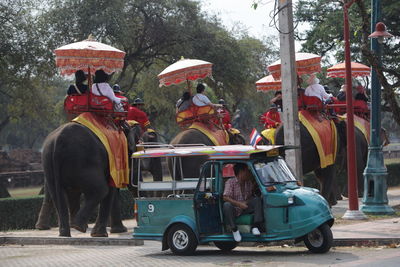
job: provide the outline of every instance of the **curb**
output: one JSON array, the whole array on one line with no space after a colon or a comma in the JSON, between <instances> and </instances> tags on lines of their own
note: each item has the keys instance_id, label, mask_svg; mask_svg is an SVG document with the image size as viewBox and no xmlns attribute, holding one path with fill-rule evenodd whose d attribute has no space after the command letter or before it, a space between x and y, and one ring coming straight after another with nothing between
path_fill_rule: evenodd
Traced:
<instances>
[{"instance_id":1,"label":"curb","mask_svg":"<svg viewBox=\"0 0 400 267\"><path fill-rule=\"evenodd\" d=\"M2 236L0 239L0 245L81 245L104 246L140 246L144 244L144 240L137 240L125 238L126 239L119 238L97 237L84 238L62 237L6 237Z\"/></svg>"},{"instance_id":2,"label":"curb","mask_svg":"<svg viewBox=\"0 0 400 267\"><path fill-rule=\"evenodd\" d=\"M366 247L371 247L384 246L396 244L400 244L400 238L342 238L340 239L334 239L333 246L338 247L356 246L361 247L361 246Z\"/></svg>"},{"instance_id":3,"label":"curb","mask_svg":"<svg viewBox=\"0 0 400 267\"><path fill-rule=\"evenodd\" d=\"M88 238L58 237L10 237L0 236L0 245L69 245L114 246L140 246L144 245L144 241L142 240L123 238L92 237ZM400 244L400 238L341 238L333 240L333 247L348 247L352 246L361 247L371 247L384 246L396 244L396 245ZM293 240L285 240L287 241L269 242L270 243L245 242L241 245L250 246L302 246L301 242L296 245Z\"/></svg>"},{"instance_id":4,"label":"curb","mask_svg":"<svg viewBox=\"0 0 400 267\"><path fill-rule=\"evenodd\" d=\"M400 245L400 238L338 238L333 240L333 244L332 247L349 247L353 246L358 247L374 247L381 246L396 245ZM284 240L282 241L277 241L266 243L246 243L250 246L260 246L258 245L265 246L305 246L301 240L297 243L293 240Z\"/></svg>"}]
</instances>

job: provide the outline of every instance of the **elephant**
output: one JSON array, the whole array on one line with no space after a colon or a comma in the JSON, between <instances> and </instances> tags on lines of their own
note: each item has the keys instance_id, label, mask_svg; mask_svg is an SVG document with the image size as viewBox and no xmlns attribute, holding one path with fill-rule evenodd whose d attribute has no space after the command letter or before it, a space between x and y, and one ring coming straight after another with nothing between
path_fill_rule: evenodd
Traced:
<instances>
[{"instance_id":1,"label":"elephant","mask_svg":"<svg viewBox=\"0 0 400 267\"><path fill-rule=\"evenodd\" d=\"M366 138L362 132L355 126L355 141L356 165L357 171L356 175L357 177L358 193L358 197L362 197L364 188L364 178L363 173L367 163L368 153L368 142ZM342 143L342 151L340 154L341 158L339 159L339 163L337 167L338 174L343 172L347 174L347 139L345 138ZM347 196L347 179L344 181L338 181L339 193Z\"/></svg>"},{"instance_id":2,"label":"elephant","mask_svg":"<svg viewBox=\"0 0 400 267\"><path fill-rule=\"evenodd\" d=\"M50 229L50 217L54 210L53 202L47 189L44 185L43 190L44 197L37 221L34 227L39 230L46 230ZM127 228L123 225L121 217L119 189L118 188L112 203L109 223L111 227L110 232L113 233L119 233L126 232ZM145 142L151 142L158 143L158 135L154 132L146 132L141 135L141 130L139 125L135 125L131 128L125 128L125 133L128 137L130 133L136 145L141 138ZM141 161L141 169L149 171L153 176L154 181L162 181L162 176L161 159L146 159ZM76 189L75 190L69 189L66 191L70 215L70 222L75 217L80 208L80 200L82 192ZM129 170L133 172L129 177L133 177L134 181L128 186L135 197L137 190L130 185L135 182L135 177L137 182L137 169L135 169L136 164L133 164L135 170ZM128 149L129 155L136 150L136 146L130 146Z\"/></svg>"},{"instance_id":3,"label":"elephant","mask_svg":"<svg viewBox=\"0 0 400 267\"><path fill-rule=\"evenodd\" d=\"M41 208L48 211L51 206L49 195L53 201L58 214L59 228L59 236L71 237L69 217L73 218L71 222L72 227L82 232L86 232L89 216L99 203L100 205L95 225L91 232L91 236L108 236L106 228L112 205L114 213L119 212L118 190L108 185L109 171L108 155L104 146L95 134L85 126L74 122L70 122L61 126L49 134L44 141L42 156L43 167L45 176L45 189L49 194L46 195ZM128 150L135 152L138 127L130 127L125 130L128 143ZM80 194L82 193L84 197L83 207L79 209ZM38 224L45 215L46 214L40 214ZM116 217L116 221L121 220ZM113 225L113 219L111 223Z\"/></svg>"},{"instance_id":4,"label":"elephant","mask_svg":"<svg viewBox=\"0 0 400 267\"><path fill-rule=\"evenodd\" d=\"M308 173L314 171L315 174L321 185L321 195L328 201L331 206L337 204L335 193L332 189L336 184L335 176L336 174L336 164L330 165L324 168L320 168L320 160L316 145L315 144L310 133L308 131L306 127L300 122L300 136L301 147L302 165L303 175ZM346 126L344 121L336 123L337 135L337 155L335 163L340 161L343 158L339 155L344 151L340 148L344 148L343 140L345 140L345 136ZM284 145L284 136L283 125L277 128L275 135L275 145Z\"/></svg>"},{"instance_id":5,"label":"elephant","mask_svg":"<svg viewBox=\"0 0 400 267\"><path fill-rule=\"evenodd\" d=\"M168 159L168 166L171 174L176 180L180 180L183 178L198 178L200 174L200 168L203 163L207 160L207 157L198 156L194 157L181 157L183 175L181 175L181 170L179 166L181 164L176 164L176 168L174 173L172 162L172 159ZM182 131L176 135L170 143L171 145L178 144L202 144L208 146L214 146L215 144L204 134L200 130L194 129L189 128ZM245 144L245 138L240 134L234 134L228 131L229 137L229 144Z\"/></svg>"},{"instance_id":6,"label":"elephant","mask_svg":"<svg viewBox=\"0 0 400 267\"><path fill-rule=\"evenodd\" d=\"M339 189L337 174L347 168L347 141L346 122L339 120L335 122L338 140L337 155L335 163L322 169L320 166L318 151L310 134L303 124L300 123L301 146L302 158L302 165L303 175L313 171L320 183L321 190L321 194L331 205L335 205L340 198L343 191ZM357 169L358 191L360 197L362 196L363 184L363 172L366 166L368 150L368 143L362 132L356 127L355 128L356 159ZM282 126L277 129L275 136L275 140L276 144L284 144L283 128ZM347 179L346 184L345 188L347 188Z\"/></svg>"}]
</instances>

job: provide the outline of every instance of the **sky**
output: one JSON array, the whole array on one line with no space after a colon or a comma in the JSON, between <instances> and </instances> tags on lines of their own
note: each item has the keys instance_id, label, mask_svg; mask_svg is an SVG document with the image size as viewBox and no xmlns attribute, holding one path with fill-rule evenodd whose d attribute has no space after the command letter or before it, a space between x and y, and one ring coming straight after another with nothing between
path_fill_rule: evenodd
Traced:
<instances>
[{"instance_id":1,"label":"sky","mask_svg":"<svg viewBox=\"0 0 400 267\"><path fill-rule=\"evenodd\" d=\"M274 0L268 0L256 1L260 3L255 11L252 7L253 0L199 0L203 10L210 14L214 14L218 16L229 30L238 22L247 29L250 34L251 35L260 39L266 36L272 36L276 37L277 41L276 45L280 46L278 42L279 34L275 26L269 27L271 21L270 14L274 7ZM296 51L300 50L300 44L296 42ZM293 4L297 2L297 0L293 0Z\"/></svg>"}]
</instances>

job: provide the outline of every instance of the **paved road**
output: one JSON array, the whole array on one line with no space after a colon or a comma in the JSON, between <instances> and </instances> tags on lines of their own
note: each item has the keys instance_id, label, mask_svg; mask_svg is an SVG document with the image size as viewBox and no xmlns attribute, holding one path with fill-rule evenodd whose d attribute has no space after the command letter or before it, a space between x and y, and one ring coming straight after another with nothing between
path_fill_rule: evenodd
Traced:
<instances>
[{"instance_id":1,"label":"paved road","mask_svg":"<svg viewBox=\"0 0 400 267\"><path fill-rule=\"evenodd\" d=\"M377 266L381 267L388 266L397 266L400 261L400 248L379 247L375 248L351 248L347 247L333 248L328 254L310 254L305 247L239 247L228 253L224 253L211 246L203 246L199 248L195 256L182 257L173 255L170 251L161 252L160 242L146 241L144 246L133 247L119 246L13 246L4 246L0 248L0 266L101 266L149 266L153 267L160 266L208 266L286 266L294 267L307 266Z\"/></svg>"}]
</instances>

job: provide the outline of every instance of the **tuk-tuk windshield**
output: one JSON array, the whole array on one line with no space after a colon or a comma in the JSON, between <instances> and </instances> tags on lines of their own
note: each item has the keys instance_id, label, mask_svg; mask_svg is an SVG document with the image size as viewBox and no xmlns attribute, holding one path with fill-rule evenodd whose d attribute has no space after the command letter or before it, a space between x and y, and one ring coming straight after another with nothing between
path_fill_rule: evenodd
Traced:
<instances>
[{"instance_id":1,"label":"tuk-tuk windshield","mask_svg":"<svg viewBox=\"0 0 400 267\"><path fill-rule=\"evenodd\" d=\"M296 181L296 179L286 162L280 156L271 161L259 161L254 164L255 169L260 180L264 185L268 185L276 183L283 183L292 182Z\"/></svg>"}]
</instances>

